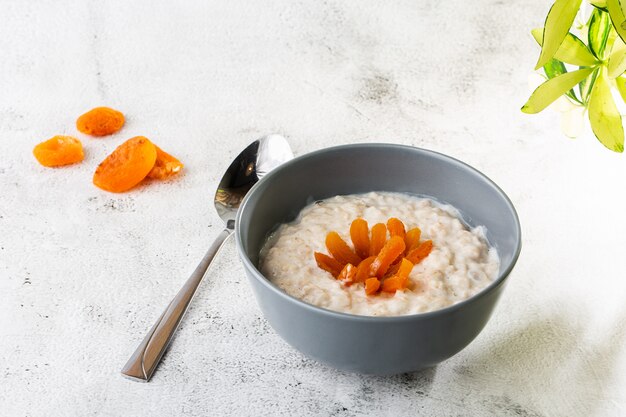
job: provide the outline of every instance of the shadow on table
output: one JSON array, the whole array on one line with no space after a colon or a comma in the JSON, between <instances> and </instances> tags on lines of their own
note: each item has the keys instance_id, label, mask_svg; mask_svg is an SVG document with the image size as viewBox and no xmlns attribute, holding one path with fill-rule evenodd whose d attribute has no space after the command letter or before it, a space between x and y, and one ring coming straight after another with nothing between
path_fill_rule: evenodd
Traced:
<instances>
[{"instance_id":1,"label":"shadow on table","mask_svg":"<svg viewBox=\"0 0 626 417\"><path fill-rule=\"evenodd\" d=\"M614 368L626 341L626 308L614 320L606 322L612 323L599 339L585 339L587 329L581 323L563 315L559 315L533 322L499 340L496 340L490 348L471 361L470 365L457 367L455 371L462 378L479 380L481 384L491 392L503 392L503 382L515 384L507 388L507 392L517 391L515 395L519 399L537 397L537 393L548 402L543 408L555 407L558 415L583 416L603 415L602 406L606 401L605 392L613 376ZM508 396L500 398L493 397L494 404L514 404ZM500 378L493 378L493 374L499 374ZM581 409L581 403L585 409Z\"/></svg>"}]
</instances>

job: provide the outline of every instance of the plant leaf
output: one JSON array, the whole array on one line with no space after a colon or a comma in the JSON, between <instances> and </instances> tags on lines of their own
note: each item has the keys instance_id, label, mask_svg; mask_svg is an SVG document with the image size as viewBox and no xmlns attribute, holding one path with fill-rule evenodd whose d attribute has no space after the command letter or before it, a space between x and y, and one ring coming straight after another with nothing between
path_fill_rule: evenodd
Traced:
<instances>
[{"instance_id":1,"label":"plant leaf","mask_svg":"<svg viewBox=\"0 0 626 417\"><path fill-rule=\"evenodd\" d=\"M597 65L599 62L584 43L576 36L568 32L563 41L554 55L554 58L561 61L572 65L581 66L590 66ZM542 45L543 41L543 28L536 28L530 32L539 45Z\"/></svg>"},{"instance_id":2,"label":"plant leaf","mask_svg":"<svg viewBox=\"0 0 626 417\"><path fill-rule=\"evenodd\" d=\"M616 31L622 40L626 43L626 14L622 5L623 0L606 0L607 9L614 27Z\"/></svg>"},{"instance_id":3,"label":"plant leaf","mask_svg":"<svg viewBox=\"0 0 626 417\"><path fill-rule=\"evenodd\" d=\"M620 77L619 77L615 79L615 80L618 92L619 92L621 97L624 102L626 102L626 78Z\"/></svg>"},{"instance_id":4,"label":"plant leaf","mask_svg":"<svg viewBox=\"0 0 626 417\"><path fill-rule=\"evenodd\" d=\"M605 10L606 10L607 4L606 6L607 1L605 0L589 0L589 3L593 6L600 9Z\"/></svg>"},{"instance_id":5,"label":"plant leaf","mask_svg":"<svg viewBox=\"0 0 626 417\"><path fill-rule=\"evenodd\" d=\"M535 68L536 70L542 67L554 56L570 29L574 21L576 15L580 7L582 0L556 0L549 11L544 25L543 42L541 53Z\"/></svg>"},{"instance_id":6,"label":"plant leaf","mask_svg":"<svg viewBox=\"0 0 626 417\"><path fill-rule=\"evenodd\" d=\"M588 39L588 45L592 52L598 59L603 60L610 29L611 25L609 14L599 9L594 9L589 20Z\"/></svg>"},{"instance_id":7,"label":"plant leaf","mask_svg":"<svg viewBox=\"0 0 626 417\"><path fill-rule=\"evenodd\" d=\"M540 85L533 93L525 105L521 108L522 112L529 114L534 114L540 112L562 95L565 94L577 84L590 75L595 70L592 68L584 68L579 70L563 74L549 80Z\"/></svg>"},{"instance_id":8,"label":"plant leaf","mask_svg":"<svg viewBox=\"0 0 626 417\"><path fill-rule=\"evenodd\" d=\"M609 78L613 79L623 74L626 70L626 44L620 39L622 38L617 38L614 43L610 54L607 67L607 73Z\"/></svg>"},{"instance_id":9,"label":"plant leaf","mask_svg":"<svg viewBox=\"0 0 626 417\"><path fill-rule=\"evenodd\" d=\"M546 75L549 79L555 78L557 76L567 73L567 70L564 64L560 61L555 59L551 59L543 68ZM582 104L582 102L577 98L573 89L571 89L565 94L569 97L578 103Z\"/></svg>"},{"instance_id":10,"label":"plant leaf","mask_svg":"<svg viewBox=\"0 0 626 417\"><path fill-rule=\"evenodd\" d=\"M588 111L591 127L595 135L602 144L609 149L616 152L623 152L624 142L624 131L621 116L614 101L606 78L603 71L598 77L591 92L589 102Z\"/></svg>"},{"instance_id":11,"label":"plant leaf","mask_svg":"<svg viewBox=\"0 0 626 417\"><path fill-rule=\"evenodd\" d=\"M592 75L584 80L579 84L579 90L584 106L588 103L590 93L592 89L598 74L600 68L596 68Z\"/></svg>"}]
</instances>

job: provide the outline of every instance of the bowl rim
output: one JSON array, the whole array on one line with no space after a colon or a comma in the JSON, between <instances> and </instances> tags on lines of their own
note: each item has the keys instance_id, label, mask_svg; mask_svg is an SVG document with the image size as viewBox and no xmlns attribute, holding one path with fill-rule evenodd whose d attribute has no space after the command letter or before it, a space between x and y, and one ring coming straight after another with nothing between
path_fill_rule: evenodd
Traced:
<instances>
[{"instance_id":1,"label":"bowl rim","mask_svg":"<svg viewBox=\"0 0 626 417\"><path fill-rule=\"evenodd\" d=\"M423 320L446 315L462 309L467 305L471 304L484 297L502 285L513 269L517 262L521 252L522 242L521 226L517 212L509 197L497 184L481 171L458 159L439 152L408 145L389 143L355 143L328 147L303 154L281 165L264 176L249 191L244 198L238 210L235 222L235 234L237 251L244 266L254 277L258 281L276 295L314 313L345 320L387 322ZM443 160L472 171L493 187L502 196L512 212L518 237L515 250L510 262L505 269L494 281L477 293L466 299L441 309L420 313L392 316L371 316L340 312L313 305L288 294L265 277L252 262L243 249L241 234L241 220L252 197L262 186L285 169L305 159L333 152L356 148L394 148L427 154L436 159Z\"/></svg>"}]
</instances>

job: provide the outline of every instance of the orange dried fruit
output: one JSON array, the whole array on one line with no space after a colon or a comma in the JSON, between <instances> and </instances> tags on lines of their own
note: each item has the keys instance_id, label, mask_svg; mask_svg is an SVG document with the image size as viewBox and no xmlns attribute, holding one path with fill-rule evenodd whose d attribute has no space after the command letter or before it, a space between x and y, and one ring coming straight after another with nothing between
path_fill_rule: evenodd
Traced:
<instances>
[{"instance_id":1,"label":"orange dried fruit","mask_svg":"<svg viewBox=\"0 0 626 417\"><path fill-rule=\"evenodd\" d=\"M38 162L42 165L48 167L54 167L72 164L84 160L84 154L81 142L76 138L68 136L57 135L45 141L40 143L33 148L33 153Z\"/></svg>"},{"instance_id":2,"label":"orange dried fruit","mask_svg":"<svg viewBox=\"0 0 626 417\"><path fill-rule=\"evenodd\" d=\"M95 172L93 178L93 183L100 188L112 192L123 192L128 190L136 185L144 179L152 169L156 160L156 148L150 140L142 136L138 136L128 140L116 148L105 160L100 163Z\"/></svg>"},{"instance_id":3,"label":"orange dried fruit","mask_svg":"<svg viewBox=\"0 0 626 417\"><path fill-rule=\"evenodd\" d=\"M421 236L421 229L417 227L415 227L406 232L405 239L406 249L406 253L410 252L413 249L418 246Z\"/></svg>"},{"instance_id":4,"label":"orange dried fruit","mask_svg":"<svg viewBox=\"0 0 626 417\"><path fill-rule=\"evenodd\" d=\"M370 244L369 230L367 221L361 218L357 218L351 223L350 230L350 235L357 254L359 256L362 258L366 258L369 256Z\"/></svg>"},{"instance_id":5,"label":"orange dried fruit","mask_svg":"<svg viewBox=\"0 0 626 417\"><path fill-rule=\"evenodd\" d=\"M343 265L333 258L323 253L315 252L314 255L317 265L322 269L330 273L336 278L342 271Z\"/></svg>"},{"instance_id":6,"label":"orange dried fruit","mask_svg":"<svg viewBox=\"0 0 626 417\"><path fill-rule=\"evenodd\" d=\"M372 227L370 245L370 256L377 256L384 246L386 242L387 231L387 227L382 223L377 223Z\"/></svg>"},{"instance_id":7,"label":"orange dried fruit","mask_svg":"<svg viewBox=\"0 0 626 417\"><path fill-rule=\"evenodd\" d=\"M349 263L347 264L346 264L337 277L337 279L343 281L343 283L347 285L348 286L355 282L355 279L357 271L357 267Z\"/></svg>"},{"instance_id":8,"label":"orange dried fruit","mask_svg":"<svg viewBox=\"0 0 626 417\"><path fill-rule=\"evenodd\" d=\"M418 245L418 247L410 251L406 257L410 261L414 264L418 264L425 258L429 255L432 250L433 246L432 240L426 240Z\"/></svg>"},{"instance_id":9,"label":"orange dried fruit","mask_svg":"<svg viewBox=\"0 0 626 417\"><path fill-rule=\"evenodd\" d=\"M370 256L372 257L368 257L360 262L357 268L355 282L365 282L370 276L370 269L371 265L376 258L375 256Z\"/></svg>"},{"instance_id":10,"label":"orange dried fruit","mask_svg":"<svg viewBox=\"0 0 626 417\"><path fill-rule=\"evenodd\" d=\"M385 245L375 259L371 266L370 272L372 276L376 276L380 278L384 276L387 270L394 260L400 255L404 253L405 247L404 239L399 236L393 236L385 244Z\"/></svg>"},{"instance_id":11,"label":"orange dried fruit","mask_svg":"<svg viewBox=\"0 0 626 417\"><path fill-rule=\"evenodd\" d=\"M380 287L380 283L379 279L373 277L365 280L365 291L367 295L372 295L376 293Z\"/></svg>"},{"instance_id":12,"label":"orange dried fruit","mask_svg":"<svg viewBox=\"0 0 626 417\"><path fill-rule=\"evenodd\" d=\"M406 279L402 277L396 275L392 277L385 279L382 284L382 292L394 293L398 290L406 289Z\"/></svg>"},{"instance_id":13,"label":"orange dried fruit","mask_svg":"<svg viewBox=\"0 0 626 417\"><path fill-rule=\"evenodd\" d=\"M405 258L403 258L398 269L397 274L399 277L404 278L408 278L408 277L414 266L412 262Z\"/></svg>"},{"instance_id":14,"label":"orange dried fruit","mask_svg":"<svg viewBox=\"0 0 626 417\"><path fill-rule=\"evenodd\" d=\"M327 249L332 256L343 265L350 263L354 265L358 265L361 261L361 260L352 250L347 244L339 235L337 232L330 232L327 236L325 241Z\"/></svg>"},{"instance_id":15,"label":"orange dried fruit","mask_svg":"<svg viewBox=\"0 0 626 417\"><path fill-rule=\"evenodd\" d=\"M396 218L389 218L387 222L387 228L389 231L391 237L395 236L399 236L403 238L404 239L406 233L405 231L405 227L402 221Z\"/></svg>"},{"instance_id":16,"label":"orange dried fruit","mask_svg":"<svg viewBox=\"0 0 626 417\"><path fill-rule=\"evenodd\" d=\"M76 122L76 127L81 132L93 136L104 136L112 134L120 130L125 122L124 115L118 111L108 107L97 107L80 116Z\"/></svg>"},{"instance_id":17,"label":"orange dried fruit","mask_svg":"<svg viewBox=\"0 0 626 417\"><path fill-rule=\"evenodd\" d=\"M148 177L154 179L165 179L176 174L181 171L184 165L176 158L169 154L165 152L157 146L155 145L157 158L154 165L151 171L149 172Z\"/></svg>"}]
</instances>

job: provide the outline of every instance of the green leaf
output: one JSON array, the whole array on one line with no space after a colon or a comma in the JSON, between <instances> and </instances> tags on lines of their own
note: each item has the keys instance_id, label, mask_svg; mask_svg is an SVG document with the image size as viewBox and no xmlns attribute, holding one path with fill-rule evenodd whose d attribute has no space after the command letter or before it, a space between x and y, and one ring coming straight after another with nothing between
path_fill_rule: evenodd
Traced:
<instances>
[{"instance_id":1,"label":"green leaf","mask_svg":"<svg viewBox=\"0 0 626 417\"><path fill-rule=\"evenodd\" d=\"M622 99L626 104L626 78L620 77L619 77L615 79L618 92L619 92Z\"/></svg>"},{"instance_id":2,"label":"green leaf","mask_svg":"<svg viewBox=\"0 0 626 417\"><path fill-rule=\"evenodd\" d=\"M563 74L567 73L567 70L564 64L560 61L555 59L551 59L543 68L546 75L549 80ZM582 103L576 96L573 89L571 89L565 94L569 97L575 101L581 104Z\"/></svg>"},{"instance_id":3,"label":"green leaf","mask_svg":"<svg viewBox=\"0 0 626 417\"><path fill-rule=\"evenodd\" d=\"M577 84L583 80L593 72L594 68L586 68L575 71L566 73L555 77L543 83L534 91L529 99L521 109L523 113L532 114L540 112L562 95L565 94Z\"/></svg>"},{"instance_id":4,"label":"green leaf","mask_svg":"<svg viewBox=\"0 0 626 417\"><path fill-rule=\"evenodd\" d=\"M624 144L624 131L621 116L614 101L606 78L603 71L597 79L590 95L588 110L589 118L592 130L600 142L609 149L616 152L623 152Z\"/></svg>"},{"instance_id":5,"label":"green leaf","mask_svg":"<svg viewBox=\"0 0 626 417\"><path fill-rule=\"evenodd\" d=\"M554 56L554 58L561 61L572 65L581 66L593 66L598 64L599 62L582 41L578 37L568 32L567 34ZM532 29L531 33L539 45L542 45L543 41L543 28Z\"/></svg>"},{"instance_id":6,"label":"green leaf","mask_svg":"<svg viewBox=\"0 0 626 417\"><path fill-rule=\"evenodd\" d=\"M606 9L606 5L607 1L605 0L589 0L589 3L593 6L600 9Z\"/></svg>"},{"instance_id":7,"label":"green leaf","mask_svg":"<svg viewBox=\"0 0 626 417\"><path fill-rule=\"evenodd\" d=\"M626 70L626 44L619 38L614 42L608 62L607 69L608 78L613 79L623 74Z\"/></svg>"},{"instance_id":8,"label":"green leaf","mask_svg":"<svg viewBox=\"0 0 626 417\"><path fill-rule=\"evenodd\" d=\"M602 60L606 57L604 55L611 25L609 14L599 9L594 9L589 21L588 38L588 45L592 52L598 59Z\"/></svg>"},{"instance_id":9,"label":"green leaf","mask_svg":"<svg viewBox=\"0 0 626 417\"><path fill-rule=\"evenodd\" d=\"M606 0L607 9L614 27L616 31L622 40L626 43L626 14L622 6L623 0Z\"/></svg>"},{"instance_id":10,"label":"green leaf","mask_svg":"<svg viewBox=\"0 0 626 417\"><path fill-rule=\"evenodd\" d=\"M542 67L554 56L570 29L574 21L576 15L580 7L582 0L556 0L547 15L544 27L543 42L541 53L535 68L536 70Z\"/></svg>"},{"instance_id":11,"label":"green leaf","mask_svg":"<svg viewBox=\"0 0 626 417\"><path fill-rule=\"evenodd\" d=\"M588 102L590 93L592 89L598 74L600 68L596 68L592 75L584 80L579 84L579 90L582 101L585 106Z\"/></svg>"}]
</instances>

